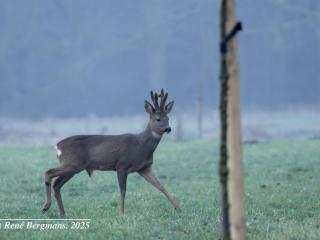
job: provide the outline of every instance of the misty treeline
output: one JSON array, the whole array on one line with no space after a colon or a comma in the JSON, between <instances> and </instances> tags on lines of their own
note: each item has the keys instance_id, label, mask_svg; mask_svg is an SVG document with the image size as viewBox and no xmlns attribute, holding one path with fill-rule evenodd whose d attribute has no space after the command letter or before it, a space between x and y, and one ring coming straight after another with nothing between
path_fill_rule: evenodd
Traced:
<instances>
[{"instance_id":1,"label":"misty treeline","mask_svg":"<svg viewBox=\"0 0 320 240\"><path fill-rule=\"evenodd\" d=\"M86 116L92 114L100 116L138 114L144 114L143 100L149 97L149 89L159 90L163 86L169 93L169 98L176 100L176 111L195 108L197 99L202 99L205 108L217 108L219 95L218 82L219 58L218 49L218 0L186 0L182 1L160 0L119 1L115 0L77 1L8 1L0 1L0 117L29 118ZM238 19L243 22L244 30L239 39L239 52L242 108L279 108L296 105L318 105L320 98L320 76L318 72L320 53L320 32L319 28L320 10L320 1L308 0L293 1L287 0L274 0L262 1L240 0L237 6Z\"/></svg>"}]
</instances>

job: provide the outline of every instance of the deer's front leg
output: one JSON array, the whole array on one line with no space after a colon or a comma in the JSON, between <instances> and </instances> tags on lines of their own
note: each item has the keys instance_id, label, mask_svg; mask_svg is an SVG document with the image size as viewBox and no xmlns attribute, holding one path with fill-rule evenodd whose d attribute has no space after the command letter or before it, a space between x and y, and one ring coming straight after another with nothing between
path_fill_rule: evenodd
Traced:
<instances>
[{"instance_id":1,"label":"deer's front leg","mask_svg":"<svg viewBox=\"0 0 320 240\"><path fill-rule=\"evenodd\" d=\"M165 195L170 202L172 204L176 211L180 212L180 209L177 203L173 198L166 190L154 174L152 170L152 168L151 166L147 168L140 171L139 172L139 173L144 179L150 183Z\"/></svg>"},{"instance_id":2,"label":"deer's front leg","mask_svg":"<svg viewBox=\"0 0 320 240\"><path fill-rule=\"evenodd\" d=\"M126 183L128 174L127 172L122 170L118 170L117 173L118 180L120 191L120 209L121 213L124 213L124 205L126 190Z\"/></svg>"}]
</instances>

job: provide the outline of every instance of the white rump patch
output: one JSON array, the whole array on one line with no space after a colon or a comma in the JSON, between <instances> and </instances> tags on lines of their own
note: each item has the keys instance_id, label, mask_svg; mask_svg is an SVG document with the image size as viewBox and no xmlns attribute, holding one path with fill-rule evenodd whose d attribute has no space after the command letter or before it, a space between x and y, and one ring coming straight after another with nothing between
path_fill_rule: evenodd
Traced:
<instances>
[{"instance_id":1,"label":"white rump patch","mask_svg":"<svg viewBox=\"0 0 320 240\"><path fill-rule=\"evenodd\" d=\"M152 131L152 135L153 137L158 139L161 138L162 135L161 135L154 131Z\"/></svg>"},{"instance_id":2,"label":"white rump patch","mask_svg":"<svg viewBox=\"0 0 320 240\"><path fill-rule=\"evenodd\" d=\"M62 155L62 151L56 146L58 145L55 146L56 152L56 153L58 157Z\"/></svg>"}]
</instances>

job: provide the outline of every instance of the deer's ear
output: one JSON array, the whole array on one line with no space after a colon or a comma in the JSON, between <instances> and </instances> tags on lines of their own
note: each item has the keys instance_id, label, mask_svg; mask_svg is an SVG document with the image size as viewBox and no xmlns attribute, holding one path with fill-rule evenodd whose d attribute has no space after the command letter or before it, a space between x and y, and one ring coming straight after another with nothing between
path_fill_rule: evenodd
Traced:
<instances>
[{"instance_id":1,"label":"deer's ear","mask_svg":"<svg viewBox=\"0 0 320 240\"><path fill-rule=\"evenodd\" d=\"M145 109L147 113L151 114L156 111L154 109L153 106L149 102L145 100L144 105Z\"/></svg>"},{"instance_id":2,"label":"deer's ear","mask_svg":"<svg viewBox=\"0 0 320 240\"><path fill-rule=\"evenodd\" d=\"M166 106L165 105L164 112L168 114L169 113L170 113L173 107L174 103L174 101L169 102Z\"/></svg>"}]
</instances>

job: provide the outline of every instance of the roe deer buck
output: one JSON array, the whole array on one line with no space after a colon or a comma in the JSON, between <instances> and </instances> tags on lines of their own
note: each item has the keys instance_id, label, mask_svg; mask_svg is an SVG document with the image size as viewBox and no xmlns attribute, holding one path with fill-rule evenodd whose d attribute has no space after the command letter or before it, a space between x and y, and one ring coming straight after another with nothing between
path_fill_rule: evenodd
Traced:
<instances>
[{"instance_id":1,"label":"roe deer buck","mask_svg":"<svg viewBox=\"0 0 320 240\"><path fill-rule=\"evenodd\" d=\"M42 212L46 212L51 207L51 184L52 178L57 177L53 185L55 195L61 216L65 216L65 214L60 191L63 185L75 175L85 169L90 177L94 170L99 170L106 171L110 170L117 171L118 180L120 191L120 211L124 213L124 203L126 191L126 185L127 177L129 173L137 172L165 195L177 211L180 210L177 203L161 184L152 171L153 158L153 154L160 141L163 134L171 131L169 124L167 115L173 107L174 101L172 101L166 105L166 100L169 95L162 90L160 94L151 92L151 98L154 106L146 100L144 106L146 111L149 115L149 122L145 130L139 134L105 135L81 135L69 137L61 141L56 145L57 157L61 164L60 167L50 169L45 172L46 202ZM161 98L159 106L158 98Z\"/></svg>"}]
</instances>

